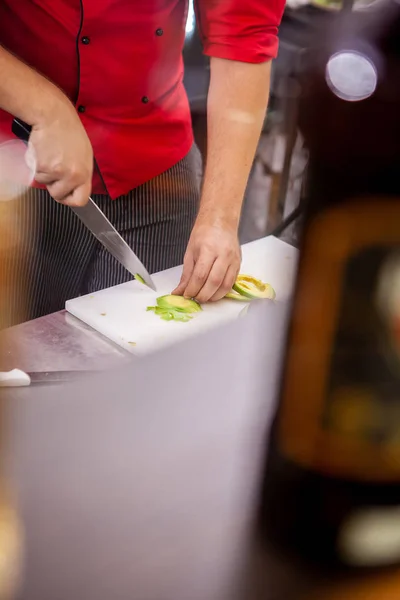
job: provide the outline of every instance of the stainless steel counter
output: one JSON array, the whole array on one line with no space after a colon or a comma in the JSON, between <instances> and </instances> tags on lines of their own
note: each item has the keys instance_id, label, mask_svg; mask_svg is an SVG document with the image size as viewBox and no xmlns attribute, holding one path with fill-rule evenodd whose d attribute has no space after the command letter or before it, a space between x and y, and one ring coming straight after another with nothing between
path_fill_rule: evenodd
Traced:
<instances>
[{"instance_id":1,"label":"stainless steel counter","mask_svg":"<svg viewBox=\"0 0 400 600\"><path fill-rule=\"evenodd\" d=\"M16 367L26 371L87 370L102 370L114 367L132 359L132 355L128 353L105 338L86 325L64 311L62 311L14 327L0 332L0 370L10 370Z\"/></svg>"}]
</instances>

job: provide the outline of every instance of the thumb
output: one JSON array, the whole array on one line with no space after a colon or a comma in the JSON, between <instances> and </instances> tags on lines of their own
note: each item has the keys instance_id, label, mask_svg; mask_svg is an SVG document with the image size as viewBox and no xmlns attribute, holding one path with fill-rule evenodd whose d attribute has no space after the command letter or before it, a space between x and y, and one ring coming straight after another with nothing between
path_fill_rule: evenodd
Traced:
<instances>
[{"instance_id":1,"label":"thumb","mask_svg":"<svg viewBox=\"0 0 400 600\"><path fill-rule=\"evenodd\" d=\"M173 295L184 295L186 288L192 274L194 266L194 260L191 252L187 252L185 256L183 265L183 269L180 281L178 285L172 292Z\"/></svg>"}]
</instances>

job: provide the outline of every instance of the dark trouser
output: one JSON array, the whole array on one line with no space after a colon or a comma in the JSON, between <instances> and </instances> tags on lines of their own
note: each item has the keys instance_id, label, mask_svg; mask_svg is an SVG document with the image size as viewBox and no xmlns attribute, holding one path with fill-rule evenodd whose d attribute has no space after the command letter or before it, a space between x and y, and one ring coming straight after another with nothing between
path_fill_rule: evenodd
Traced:
<instances>
[{"instance_id":1,"label":"dark trouser","mask_svg":"<svg viewBox=\"0 0 400 600\"><path fill-rule=\"evenodd\" d=\"M14 243L7 244L12 249L2 259L2 267L6 266L6 279L2 292L3 297L0 318L0 327L9 326L19 321L31 319L63 309L66 300L128 281L133 277L114 259L82 224L76 215L69 208L55 202L45 190L31 189L24 197L8 203L17 223L20 234L20 247L16 253ZM198 149L194 146L187 156L168 171L114 201L104 195L92 195L93 199L135 252L148 270L153 273L181 264L197 211L199 199L199 175L201 160Z\"/></svg>"}]
</instances>

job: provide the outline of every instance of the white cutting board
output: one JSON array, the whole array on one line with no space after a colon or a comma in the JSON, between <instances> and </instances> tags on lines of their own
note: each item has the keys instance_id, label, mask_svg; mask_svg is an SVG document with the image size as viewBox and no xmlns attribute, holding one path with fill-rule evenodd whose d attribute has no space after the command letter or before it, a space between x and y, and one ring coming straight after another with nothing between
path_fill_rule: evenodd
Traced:
<instances>
[{"instance_id":1,"label":"white cutting board","mask_svg":"<svg viewBox=\"0 0 400 600\"><path fill-rule=\"evenodd\" d=\"M146 307L155 305L157 297L171 292L178 283L183 269L179 266L156 274L152 276L157 289L156 293L136 281L130 282L91 294L67 301L66 310L117 344L135 354L145 354L198 334L223 323L237 318L247 303L225 299L218 302L203 305L203 311L197 314L191 321L184 323L171 321L167 322L162 320L152 312L147 312ZM275 289L277 302L290 299L294 285L298 254L298 250L278 239L270 236L242 246L243 255L241 273L246 273L271 284Z\"/></svg>"}]
</instances>

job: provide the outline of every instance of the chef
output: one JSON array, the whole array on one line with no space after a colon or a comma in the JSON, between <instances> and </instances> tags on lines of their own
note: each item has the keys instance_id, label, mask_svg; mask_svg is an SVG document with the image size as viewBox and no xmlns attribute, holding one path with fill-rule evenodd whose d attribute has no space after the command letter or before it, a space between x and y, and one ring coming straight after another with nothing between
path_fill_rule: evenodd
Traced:
<instances>
[{"instance_id":1,"label":"chef","mask_svg":"<svg viewBox=\"0 0 400 600\"><path fill-rule=\"evenodd\" d=\"M30 319L63 308L66 299L127 281L131 276L106 252L67 206L84 206L90 194L151 273L184 263L182 278L174 293L196 298L201 302L218 300L230 290L241 264L238 227L244 193L267 107L271 64L278 47L277 33L285 0L197 0L197 20L206 55L211 58L211 79L208 100L208 152L201 194L197 174L199 154L194 144L189 107L183 84L182 50L185 37L187 0L0 0L0 134L9 137L13 115L32 126L27 159L36 159L36 183L17 203L24 234L24 250L12 257L14 278L22 283L28 302Z\"/></svg>"}]
</instances>

